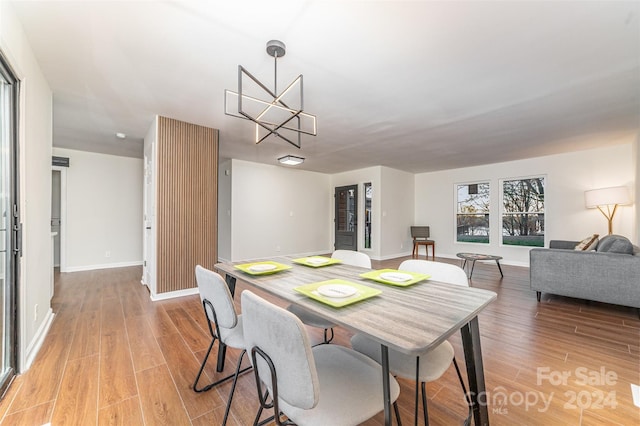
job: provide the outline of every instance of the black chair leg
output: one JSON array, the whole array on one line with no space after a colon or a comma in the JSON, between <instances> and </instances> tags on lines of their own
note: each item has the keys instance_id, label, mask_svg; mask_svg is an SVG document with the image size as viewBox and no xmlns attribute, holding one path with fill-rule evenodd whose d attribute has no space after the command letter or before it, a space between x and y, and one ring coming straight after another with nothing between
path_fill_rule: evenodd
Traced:
<instances>
[{"instance_id":1,"label":"black chair leg","mask_svg":"<svg viewBox=\"0 0 640 426\"><path fill-rule=\"evenodd\" d=\"M261 403L254 419L253 426L257 426L259 424L259 420L261 416L263 409L263 407Z\"/></svg>"},{"instance_id":2,"label":"black chair leg","mask_svg":"<svg viewBox=\"0 0 640 426\"><path fill-rule=\"evenodd\" d=\"M397 421L398 426L401 426L402 424L398 406L397 402L396 400L393 404L393 406L395 414Z\"/></svg>"},{"instance_id":3,"label":"black chair leg","mask_svg":"<svg viewBox=\"0 0 640 426\"><path fill-rule=\"evenodd\" d=\"M417 426L418 420L419 398L419 389L420 377L419 372L420 374L420 358L418 355L416 358L416 366L415 389L415 393L414 416L414 426Z\"/></svg>"},{"instance_id":4,"label":"black chair leg","mask_svg":"<svg viewBox=\"0 0 640 426\"><path fill-rule=\"evenodd\" d=\"M333 328L329 328L331 329L324 329L323 336L323 342L324 344L328 344L332 341L334 337L334 333ZM328 339L328 335L330 330L330 336Z\"/></svg>"},{"instance_id":5,"label":"black chair leg","mask_svg":"<svg viewBox=\"0 0 640 426\"><path fill-rule=\"evenodd\" d=\"M214 337L212 340L203 360L193 385L193 390L198 393L205 392L222 383L233 378L234 378L234 383L237 379L237 376L251 369L253 367L249 366L241 370L239 370L243 354L247 351L243 351L237 367L236 373L222 378L205 386L201 388L198 388L197 385L202 374L214 344L218 339ZM226 345L219 342L219 349L223 347L226 349Z\"/></svg>"},{"instance_id":6,"label":"black chair leg","mask_svg":"<svg viewBox=\"0 0 640 426\"><path fill-rule=\"evenodd\" d=\"M243 358L246 353L246 350L243 350L239 358L236 369L231 390L229 396L223 419L222 426L226 425L231 406L234 393L237 384L237 380L240 373L240 370Z\"/></svg>"},{"instance_id":7,"label":"black chair leg","mask_svg":"<svg viewBox=\"0 0 640 426\"><path fill-rule=\"evenodd\" d=\"M211 342L203 360L198 373L194 382L193 387L194 391L198 392L202 392L207 390L210 389L207 385L203 388L199 389L197 388L197 384L205 367L207 361L214 344L217 338L213 337Z\"/></svg>"},{"instance_id":8,"label":"black chair leg","mask_svg":"<svg viewBox=\"0 0 640 426\"><path fill-rule=\"evenodd\" d=\"M424 419L424 426L428 426L429 423L428 418L428 410L427 406L426 389L426 384L425 382L421 382L422 394L423 413Z\"/></svg>"},{"instance_id":9,"label":"black chair leg","mask_svg":"<svg viewBox=\"0 0 640 426\"><path fill-rule=\"evenodd\" d=\"M463 379L458 365L455 356L453 362L455 368L462 388L464 393L464 395L468 405L468 415L464 423L466 425L470 425L471 419L473 412L472 408L472 404Z\"/></svg>"}]
</instances>

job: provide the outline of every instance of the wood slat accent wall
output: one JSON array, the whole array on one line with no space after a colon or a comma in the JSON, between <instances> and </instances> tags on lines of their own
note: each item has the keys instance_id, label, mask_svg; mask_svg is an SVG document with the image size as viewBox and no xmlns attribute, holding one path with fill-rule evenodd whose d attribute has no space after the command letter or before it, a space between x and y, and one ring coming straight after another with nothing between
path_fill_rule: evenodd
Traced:
<instances>
[{"instance_id":1,"label":"wood slat accent wall","mask_svg":"<svg viewBox=\"0 0 640 426\"><path fill-rule=\"evenodd\" d=\"M217 202L218 170L218 130L163 117L158 117L157 156L157 277L156 293L163 293L197 287L193 270L198 263L211 269L217 260Z\"/></svg>"}]
</instances>

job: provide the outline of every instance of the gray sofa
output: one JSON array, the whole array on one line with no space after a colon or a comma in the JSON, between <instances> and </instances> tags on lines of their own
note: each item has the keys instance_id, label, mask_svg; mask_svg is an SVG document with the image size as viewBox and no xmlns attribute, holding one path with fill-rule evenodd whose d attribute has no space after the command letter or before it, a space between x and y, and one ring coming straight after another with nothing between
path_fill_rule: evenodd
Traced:
<instances>
[{"instance_id":1,"label":"gray sofa","mask_svg":"<svg viewBox=\"0 0 640 426\"><path fill-rule=\"evenodd\" d=\"M552 240L548 249L538 248L530 250L530 288L537 292L537 298L540 302L541 292L607 303L640 308L640 254L637 247L631 245L626 238L618 236L608 236L600 240L595 251L578 251L573 248L580 242L570 241ZM624 249L617 252L597 250L614 247L623 247L617 243L624 244Z\"/></svg>"}]
</instances>

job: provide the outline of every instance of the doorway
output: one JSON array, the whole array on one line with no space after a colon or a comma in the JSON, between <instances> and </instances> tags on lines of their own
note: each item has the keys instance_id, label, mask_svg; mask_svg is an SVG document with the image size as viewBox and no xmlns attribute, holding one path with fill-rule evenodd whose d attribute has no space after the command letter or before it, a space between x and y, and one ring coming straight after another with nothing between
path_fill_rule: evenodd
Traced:
<instances>
[{"instance_id":1,"label":"doorway","mask_svg":"<svg viewBox=\"0 0 640 426\"><path fill-rule=\"evenodd\" d=\"M57 170L52 170L52 194L51 217L51 231L53 238L53 266L60 268L60 244L61 222L61 172Z\"/></svg>"},{"instance_id":2,"label":"doorway","mask_svg":"<svg viewBox=\"0 0 640 426\"><path fill-rule=\"evenodd\" d=\"M0 345L0 395L2 395L16 374L17 358L16 297L19 280L20 258L22 254L22 225L20 221L18 182L18 141L17 137L18 119L19 82L2 56L0 56Z\"/></svg>"},{"instance_id":3,"label":"doorway","mask_svg":"<svg viewBox=\"0 0 640 426\"><path fill-rule=\"evenodd\" d=\"M358 205L357 201L358 195L358 185L350 185L335 188L335 241L334 246L336 250L340 249L357 251L357 213Z\"/></svg>"},{"instance_id":4,"label":"doorway","mask_svg":"<svg viewBox=\"0 0 640 426\"><path fill-rule=\"evenodd\" d=\"M66 259L66 252L67 206L66 188L67 186L67 174L68 166L57 166L52 166L51 211L51 231L53 239L53 264L54 268L58 268L59 272L67 272Z\"/></svg>"}]
</instances>

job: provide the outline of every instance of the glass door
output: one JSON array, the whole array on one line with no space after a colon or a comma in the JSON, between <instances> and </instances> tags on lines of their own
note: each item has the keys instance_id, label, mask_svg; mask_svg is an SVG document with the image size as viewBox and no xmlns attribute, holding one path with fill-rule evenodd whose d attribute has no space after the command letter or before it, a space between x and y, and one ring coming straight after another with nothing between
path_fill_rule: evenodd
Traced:
<instances>
[{"instance_id":1,"label":"glass door","mask_svg":"<svg viewBox=\"0 0 640 426\"><path fill-rule=\"evenodd\" d=\"M335 198L335 242L334 246L336 250L341 249L357 251L357 185L349 185L351 186L336 187L334 196Z\"/></svg>"},{"instance_id":2,"label":"glass door","mask_svg":"<svg viewBox=\"0 0 640 426\"><path fill-rule=\"evenodd\" d=\"M364 184L365 200L364 198L365 204L364 210L365 214L365 222L364 231L365 237L364 244L364 248L371 249L372 247L372 243L371 239L372 235L372 198L373 194L372 185L370 182Z\"/></svg>"},{"instance_id":3,"label":"glass door","mask_svg":"<svg viewBox=\"0 0 640 426\"><path fill-rule=\"evenodd\" d=\"M21 229L18 212L17 171L17 113L18 83L3 58L0 57L0 342L1 346L0 357L0 395L2 395L16 373L16 351L17 345L15 320L16 304L16 293L18 278L18 264L21 253Z\"/></svg>"}]
</instances>

